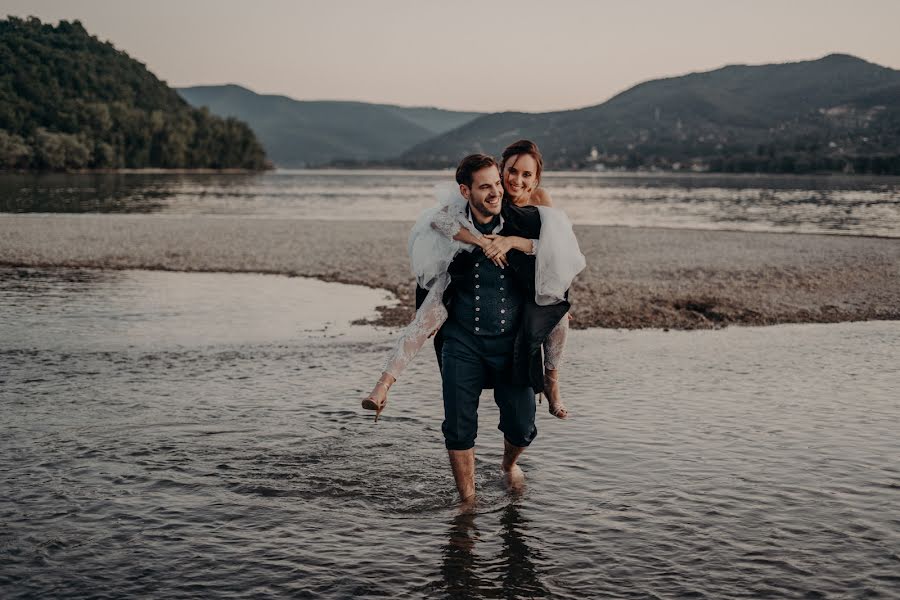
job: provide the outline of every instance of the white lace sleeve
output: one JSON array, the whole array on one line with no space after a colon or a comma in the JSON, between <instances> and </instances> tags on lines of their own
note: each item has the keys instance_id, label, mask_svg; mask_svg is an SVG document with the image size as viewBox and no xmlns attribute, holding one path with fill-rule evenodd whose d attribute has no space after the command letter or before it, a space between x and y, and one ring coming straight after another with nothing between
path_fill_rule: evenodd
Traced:
<instances>
[{"instance_id":1,"label":"white lace sleeve","mask_svg":"<svg viewBox=\"0 0 900 600\"><path fill-rule=\"evenodd\" d=\"M459 221L458 217L455 213L456 211L451 212L449 205L436 212L431 224L433 228L449 238L453 238L460 230L462 225Z\"/></svg>"},{"instance_id":2,"label":"white lace sleeve","mask_svg":"<svg viewBox=\"0 0 900 600\"><path fill-rule=\"evenodd\" d=\"M473 246L451 239L460 228L454 228L454 222L459 222L460 214L464 215L466 201L459 193L458 187L442 184L435 187L436 205L423 211L410 232L408 246L411 268L419 286L425 289L431 289L438 277L445 273L456 254L462 250L471 250ZM432 223L441 223L441 230L436 228Z\"/></svg>"},{"instance_id":3,"label":"white lace sleeve","mask_svg":"<svg viewBox=\"0 0 900 600\"><path fill-rule=\"evenodd\" d=\"M538 305L548 305L558 303L564 299L566 290L570 287L575 277L586 265L585 257L581 252L570 221L563 211L555 208L540 206L538 208L541 219L541 232L535 252L536 259L535 278L535 300Z\"/></svg>"},{"instance_id":4,"label":"white lace sleeve","mask_svg":"<svg viewBox=\"0 0 900 600\"><path fill-rule=\"evenodd\" d=\"M446 321L448 314L447 310L443 303L443 296L449 282L449 277L446 273L435 281L426 298L417 311L414 319L402 332L393 351L388 360L384 370L397 379L429 338L430 334L439 328Z\"/></svg>"}]
</instances>

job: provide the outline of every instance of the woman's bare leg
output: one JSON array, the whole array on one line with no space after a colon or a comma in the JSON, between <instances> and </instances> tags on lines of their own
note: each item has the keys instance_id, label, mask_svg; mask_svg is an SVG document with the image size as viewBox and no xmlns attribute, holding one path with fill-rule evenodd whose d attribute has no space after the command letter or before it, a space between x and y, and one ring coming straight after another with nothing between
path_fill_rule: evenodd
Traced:
<instances>
[{"instance_id":1,"label":"woman's bare leg","mask_svg":"<svg viewBox=\"0 0 900 600\"><path fill-rule=\"evenodd\" d=\"M548 399L548 406L550 414L561 419L568 419L568 411L560 396L558 378L558 371L561 364L569 327L569 316L567 313L549 334L544 344L544 365L545 369L544 380L545 393Z\"/></svg>"},{"instance_id":2,"label":"woman's bare leg","mask_svg":"<svg viewBox=\"0 0 900 600\"><path fill-rule=\"evenodd\" d=\"M362 402L363 408L376 411L375 421L386 405L388 391L408 364L415 356L425 343L444 322L449 314L441 301L448 281L442 280L435 284L418 310L414 319L402 332L381 376L371 392Z\"/></svg>"}]
</instances>

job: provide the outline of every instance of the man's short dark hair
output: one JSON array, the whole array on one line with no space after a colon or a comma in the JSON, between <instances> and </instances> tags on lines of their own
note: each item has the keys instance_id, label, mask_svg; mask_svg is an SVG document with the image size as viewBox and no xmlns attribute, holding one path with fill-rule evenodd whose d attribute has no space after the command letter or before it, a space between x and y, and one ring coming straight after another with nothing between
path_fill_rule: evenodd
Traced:
<instances>
[{"instance_id":1,"label":"man's short dark hair","mask_svg":"<svg viewBox=\"0 0 900 600\"><path fill-rule=\"evenodd\" d=\"M473 174L481 169L492 166L499 168L497 161L492 157L488 155L479 153L469 155L463 158L459 164L456 171L456 182L461 185L465 185L471 188L473 181Z\"/></svg>"}]
</instances>

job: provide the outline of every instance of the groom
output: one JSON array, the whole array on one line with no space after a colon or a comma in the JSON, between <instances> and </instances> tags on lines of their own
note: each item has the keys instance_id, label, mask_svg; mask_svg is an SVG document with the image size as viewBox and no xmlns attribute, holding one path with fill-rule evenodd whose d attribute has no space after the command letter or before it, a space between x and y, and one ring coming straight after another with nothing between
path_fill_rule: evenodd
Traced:
<instances>
[{"instance_id":1,"label":"groom","mask_svg":"<svg viewBox=\"0 0 900 600\"><path fill-rule=\"evenodd\" d=\"M504 433L504 452L501 468L511 488L520 486L525 479L516 461L537 435L535 423L535 392L543 389L542 341L570 308L567 302L541 308L534 301L535 240L540 236L541 221L537 209L531 206L517 207L503 202L503 190L498 165L491 156L475 154L464 158L457 167L456 178L461 194L468 202L467 215L476 229L485 235L498 235L496 245L459 253L448 268L451 281L443 297L449 316L435 337L435 345L441 370L445 417L442 428L457 489L463 502L474 501L475 441L478 425L477 410L482 389L492 388L500 414L499 429ZM505 252L505 269L494 263L498 251ZM424 300L426 290L418 289L417 304Z\"/></svg>"}]
</instances>

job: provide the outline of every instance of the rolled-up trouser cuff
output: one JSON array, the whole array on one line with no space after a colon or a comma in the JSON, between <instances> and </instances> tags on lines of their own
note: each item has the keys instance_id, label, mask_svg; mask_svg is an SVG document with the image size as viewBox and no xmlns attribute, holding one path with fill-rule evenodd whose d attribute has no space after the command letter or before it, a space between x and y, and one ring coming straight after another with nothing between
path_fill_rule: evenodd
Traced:
<instances>
[{"instance_id":1,"label":"rolled-up trouser cuff","mask_svg":"<svg viewBox=\"0 0 900 600\"><path fill-rule=\"evenodd\" d=\"M537 432L536 427L533 433L528 440L522 439L513 440L508 436L504 433L504 438L506 442L513 446L521 448L525 448L529 446L536 436Z\"/></svg>"},{"instance_id":2,"label":"rolled-up trouser cuff","mask_svg":"<svg viewBox=\"0 0 900 600\"><path fill-rule=\"evenodd\" d=\"M463 451L468 450L474 448L474 441L468 442L452 442L445 439L445 445L448 450Z\"/></svg>"}]
</instances>

